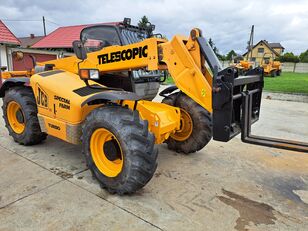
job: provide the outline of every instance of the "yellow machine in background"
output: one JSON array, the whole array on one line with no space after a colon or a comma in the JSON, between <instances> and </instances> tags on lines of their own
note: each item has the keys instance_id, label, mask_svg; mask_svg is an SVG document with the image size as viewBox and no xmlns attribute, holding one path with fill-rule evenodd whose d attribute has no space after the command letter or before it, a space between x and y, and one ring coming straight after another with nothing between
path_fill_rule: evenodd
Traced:
<instances>
[{"instance_id":1,"label":"yellow machine in background","mask_svg":"<svg viewBox=\"0 0 308 231\"><path fill-rule=\"evenodd\" d=\"M273 61L269 58L265 59L264 56L269 53L265 53L262 60L261 65L264 70L264 74L265 76L269 76L273 77L280 76L282 71L281 65L280 61Z\"/></svg>"},{"instance_id":2,"label":"yellow machine in background","mask_svg":"<svg viewBox=\"0 0 308 231\"><path fill-rule=\"evenodd\" d=\"M280 61L264 61L263 65L262 63L262 68L263 66L265 76L269 76L273 77L280 76L282 71L281 66L281 65Z\"/></svg>"},{"instance_id":3,"label":"yellow machine in background","mask_svg":"<svg viewBox=\"0 0 308 231\"><path fill-rule=\"evenodd\" d=\"M235 67L239 70L240 73L244 75L248 71L253 69L253 63L249 61L245 60L239 60L235 58L231 64L230 66Z\"/></svg>"},{"instance_id":4,"label":"yellow machine in background","mask_svg":"<svg viewBox=\"0 0 308 231\"><path fill-rule=\"evenodd\" d=\"M295 150L307 150L307 148L293 142L286 144L276 140L265 141L250 134L251 125L259 118L263 81L263 70L259 68L251 69L242 77L234 67L223 69L215 54L199 29L193 29L188 37L176 35L169 42L152 33L155 26L149 25L146 29L132 26L129 19L125 19L123 23L115 26L105 25L93 26L83 29L80 41L72 42L76 56L36 64L33 70L22 72L2 72L3 81L0 90L0 95L3 99L3 114L9 133L18 144L31 145L43 142L48 134L74 144L81 144L89 168L102 187L113 193L123 194L132 193L141 188L152 178L157 166L157 148L155 144L167 143L169 149L187 154L198 151L207 145L211 139L227 142L241 132L243 142ZM158 90L156 86L162 81L159 73L168 70L175 83L160 93L164 98L162 103L152 102L151 100Z\"/></svg>"}]
</instances>

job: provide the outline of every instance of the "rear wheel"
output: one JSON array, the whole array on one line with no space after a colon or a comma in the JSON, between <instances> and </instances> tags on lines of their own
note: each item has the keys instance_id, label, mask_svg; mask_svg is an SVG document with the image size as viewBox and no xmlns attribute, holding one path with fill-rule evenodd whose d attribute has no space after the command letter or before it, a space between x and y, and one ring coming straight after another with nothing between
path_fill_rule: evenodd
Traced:
<instances>
[{"instance_id":1,"label":"rear wheel","mask_svg":"<svg viewBox=\"0 0 308 231\"><path fill-rule=\"evenodd\" d=\"M281 76L281 70L278 70L277 72L277 76Z\"/></svg>"},{"instance_id":2,"label":"rear wheel","mask_svg":"<svg viewBox=\"0 0 308 231\"><path fill-rule=\"evenodd\" d=\"M169 105L179 107L181 111L181 126L179 131L169 137L166 141L169 149L178 152L187 154L195 152L200 150L208 144L212 137L212 119L211 114L198 104L190 98L184 94L180 92L181 93L175 93L165 98L162 102Z\"/></svg>"},{"instance_id":3,"label":"rear wheel","mask_svg":"<svg viewBox=\"0 0 308 231\"><path fill-rule=\"evenodd\" d=\"M276 70L272 70L271 73L271 77L276 77Z\"/></svg>"},{"instance_id":4,"label":"rear wheel","mask_svg":"<svg viewBox=\"0 0 308 231\"><path fill-rule=\"evenodd\" d=\"M15 87L7 90L3 99L3 104L2 108L3 110L3 117L10 136L12 136L15 142L24 145L30 145L37 144L41 142L47 138L47 134L42 132L39 123L37 116L37 108L35 99L31 88L23 87Z\"/></svg>"},{"instance_id":5,"label":"rear wheel","mask_svg":"<svg viewBox=\"0 0 308 231\"><path fill-rule=\"evenodd\" d=\"M102 187L106 189L111 193L126 194L132 193L143 187L152 178L157 166L157 149L154 145L155 141L154 135L148 131L148 122L141 120L137 111L132 111L126 108L114 106L108 106L99 108L91 112L84 122L82 139L83 145L83 152L87 160L87 164L93 175L99 182Z\"/></svg>"}]
</instances>

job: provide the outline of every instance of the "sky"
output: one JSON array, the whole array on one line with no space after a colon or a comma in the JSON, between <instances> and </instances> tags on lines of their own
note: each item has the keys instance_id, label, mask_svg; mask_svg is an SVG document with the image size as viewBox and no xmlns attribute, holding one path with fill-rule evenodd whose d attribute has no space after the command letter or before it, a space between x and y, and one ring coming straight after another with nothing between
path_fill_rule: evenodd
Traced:
<instances>
[{"instance_id":1,"label":"sky","mask_svg":"<svg viewBox=\"0 0 308 231\"><path fill-rule=\"evenodd\" d=\"M32 33L39 35L43 35L42 16L46 17L47 33L51 32L60 26L107 22L122 21L124 17L132 18L132 24L137 24L142 16L146 15L156 27L156 31L165 35L170 39L174 34L188 35L191 29L195 27L200 28L207 39L211 37L222 55L233 49L238 53L244 53L249 39L251 25L255 25L255 32L254 41L265 39L270 42L279 42L285 47L286 51L298 54L308 49L308 0L217 0L111 0L63 0L59 1L51 0L0 0L0 19L15 20L32 20L30 21L3 21L17 37L28 36Z\"/></svg>"}]
</instances>

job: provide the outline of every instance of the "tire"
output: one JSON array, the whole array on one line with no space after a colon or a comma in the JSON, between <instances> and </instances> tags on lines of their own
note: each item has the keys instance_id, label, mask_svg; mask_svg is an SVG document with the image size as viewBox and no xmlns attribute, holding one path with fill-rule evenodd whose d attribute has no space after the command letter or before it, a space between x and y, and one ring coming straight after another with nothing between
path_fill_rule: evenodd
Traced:
<instances>
[{"instance_id":1,"label":"tire","mask_svg":"<svg viewBox=\"0 0 308 231\"><path fill-rule=\"evenodd\" d=\"M277 72L277 76L281 76L281 70L278 70Z\"/></svg>"},{"instance_id":2,"label":"tire","mask_svg":"<svg viewBox=\"0 0 308 231\"><path fill-rule=\"evenodd\" d=\"M116 193L121 195L133 193L145 186L152 177L157 167L157 157L158 151L155 145L155 138L153 134L148 131L148 122L140 119L138 111L132 111L127 108L116 106L106 106L92 111L87 117L84 123L82 131L82 147L86 160L87 164L93 175L98 181L102 188L106 189L111 193ZM97 165L95 161L95 144L90 143L93 138L95 142L96 133L100 131L108 132L114 136L111 141L104 142L99 158L103 158L101 156L105 155L105 148L108 142L116 143L114 150L122 154L116 157L114 153L112 160L107 154L112 149L106 149L106 158L114 162L117 161L122 162L120 171L113 175L103 169L104 165Z\"/></svg>"},{"instance_id":3,"label":"tire","mask_svg":"<svg viewBox=\"0 0 308 231\"><path fill-rule=\"evenodd\" d=\"M169 149L178 152L187 154L196 152L200 150L208 144L212 137L212 117L210 113L190 98L183 93L174 93L163 99L162 103L168 104L169 105L178 107L182 110L184 109L190 116L192 123L192 129L191 133L187 139L183 140L178 140L171 136L165 141L167 144Z\"/></svg>"},{"instance_id":4,"label":"tire","mask_svg":"<svg viewBox=\"0 0 308 231\"><path fill-rule=\"evenodd\" d=\"M3 99L3 107L2 105L3 113L3 117L5 121L5 125L9 131L9 135L13 137L14 141L22 145L33 145L38 144L47 138L47 134L42 132L39 123L37 115L37 107L34 95L31 88L25 87L14 87L8 90L7 90ZM19 109L16 113L16 119L23 125L23 129L17 129L12 122L14 116L8 116L11 112L11 105L18 105Z\"/></svg>"},{"instance_id":5,"label":"tire","mask_svg":"<svg viewBox=\"0 0 308 231\"><path fill-rule=\"evenodd\" d=\"M276 77L276 70L272 70L271 73L271 77Z\"/></svg>"}]
</instances>

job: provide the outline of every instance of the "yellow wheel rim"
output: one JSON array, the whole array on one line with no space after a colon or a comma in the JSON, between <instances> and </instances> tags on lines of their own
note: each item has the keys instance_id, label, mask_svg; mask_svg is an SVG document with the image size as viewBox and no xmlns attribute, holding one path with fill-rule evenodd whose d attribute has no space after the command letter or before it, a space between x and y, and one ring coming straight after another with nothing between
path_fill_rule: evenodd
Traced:
<instances>
[{"instance_id":1,"label":"yellow wheel rim","mask_svg":"<svg viewBox=\"0 0 308 231\"><path fill-rule=\"evenodd\" d=\"M193 122L191 117L188 112L187 113L184 109L180 109L181 111L181 116L180 121L181 123L180 130L176 131L176 133L171 135L172 138L177 141L184 141L188 139L191 135L193 130Z\"/></svg>"},{"instance_id":2,"label":"yellow wheel rim","mask_svg":"<svg viewBox=\"0 0 308 231\"><path fill-rule=\"evenodd\" d=\"M93 160L96 166L102 174L108 177L115 177L122 171L123 163L123 156L120 144L116 137L111 132L104 128L100 128L95 130L91 137L90 144L90 149Z\"/></svg>"},{"instance_id":3,"label":"yellow wheel rim","mask_svg":"<svg viewBox=\"0 0 308 231\"><path fill-rule=\"evenodd\" d=\"M25 128L24 114L23 114L21 106L16 102L14 101L10 101L7 107L7 116L9 124L13 131L18 134L22 134L24 132Z\"/></svg>"}]
</instances>

